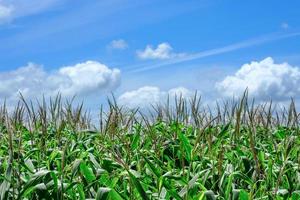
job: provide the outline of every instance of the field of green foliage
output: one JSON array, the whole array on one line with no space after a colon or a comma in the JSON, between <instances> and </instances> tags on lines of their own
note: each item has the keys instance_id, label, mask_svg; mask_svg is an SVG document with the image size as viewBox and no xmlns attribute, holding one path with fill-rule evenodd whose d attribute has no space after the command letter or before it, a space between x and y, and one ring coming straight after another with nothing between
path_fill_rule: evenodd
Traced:
<instances>
[{"instance_id":1,"label":"field of green foliage","mask_svg":"<svg viewBox=\"0 0 300 200\"><path fill-rule=\"evenodd\" d=\"M195 95L193 99L187 100L177 97L174 102L152 107L148 112L128 109L118 106L114 100L108 100L108 109L100 109L98 124L92 123L90 118L81 105L73 105L72 101L63 101L60 96L47 102L33 103L22 99L13 111L7 111L5 103L0 109L0 200L9 199L109 199L113 200L126 199L193 199L197 200L230 199L285 199L300 200L300 145L299 118L293 100L288 108L279 108L271 103L255 104L244 95L241 99L235 101L221 102L213 109L202 105L199 97Z\"/></svg>"}]
</instances>

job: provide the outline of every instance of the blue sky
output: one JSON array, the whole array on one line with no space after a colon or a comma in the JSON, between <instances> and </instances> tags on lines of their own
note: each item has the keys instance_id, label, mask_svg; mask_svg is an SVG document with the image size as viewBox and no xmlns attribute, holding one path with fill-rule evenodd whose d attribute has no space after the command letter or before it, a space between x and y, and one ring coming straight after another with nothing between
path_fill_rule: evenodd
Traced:
<instances>
[{"instance_id":1,"label":"blue sky","mask_svg":"<svg viewBox=\"0 0 300 200\"><path fill-rule=\"evenodd\" d=\"M77 0L30 0L0 0L0 79L0 98L15 99L19 90L31 97L46 93L52 94L58 91L65 91L66 96L74 94L88 99L91 104L95 103L95 98L100 101L112 90L120 100L127 104L139 105L144 102L157 102L173 91L183 93L188 96L196 90L208 99L216 99L240 93L243 87L249 87L254 96L262 99L271 98L280 101L286 101L291 96L298 96L300 91L297 85L300 81L300 41L300 2L296 0L287 1L271 0L263 1L255 0L251 1L193 0L180 1L176 0L144 0L140 1L126 0L81 1Z\"/></svg>"}]
</instances>

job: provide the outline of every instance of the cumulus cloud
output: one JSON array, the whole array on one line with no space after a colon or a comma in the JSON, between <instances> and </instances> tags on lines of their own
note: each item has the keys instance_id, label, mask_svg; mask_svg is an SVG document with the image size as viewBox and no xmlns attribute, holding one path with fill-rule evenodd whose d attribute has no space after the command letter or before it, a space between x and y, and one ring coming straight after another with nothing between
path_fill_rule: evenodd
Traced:
<instances>
[{"instance_id":1,"label":"cumulus cloud","mask_svg":"<svg viewBox=\"0 0 300 200\"><path fill-rule=\"evenodd\" d=\"M111 69L101 63L94 61L86 61L88 62L81 63L71 66L62 67L56 71L50 72L45 71L42 66L31 63L25 66L12 71L4 72L0 73L0 98L2 99L14 100L18 99L20 91L26 98L35 98L40 96L43 94L47 96L51 96L60 93L65 97L69 97L75 95L87 95L112 90L119 86L120 82L120 70L116 69Z\"/></svg>"},{"instance_id":2,"label":"cumulus cloud","mask_svg":"<svg viewBox=\"0 0 300 200\"><path fill-rule=\"evenodd\" d=\"M111 42L108 46L109 49L116 49L123 50L129 47L128 46L128 45L126 41L122 39L117 39L119 40L115 40L111 41Z\"/></svg>"},{"instance_id":3,"label":"cumulus cloud","mask_svg":"<svg viewBox=\"0 0 300 200\"><path fill-rule=\"evenodd\" d=\"M300 95L300 69L287 63L276 64L272 58L270 57L258 62L252 62L248 64L244 64L234 75L228 76L220 82L216 83L216 87L220 93L224 95L229 97L234 95L236 96L241 95L247 87L250 95L258 99L263 100L267 100L271 98L277 101L283 101L287 100L292 97L296 97Z\"/></svg>"},{"instance_id":4,"label":"cumulus cloud","mask_svg":"<svg viewBox=\"0 0 300 200\"><path fill-rule=\"evenodd\" d=\"M126 92L119 96L118 101L121 105L124 105L130 108L134 108L138 107L143 108L149 107L150 105L154 105L162 103L166 103L167 99L167 97L173 98L176 96L180 96L186 99L187 99L191 98L194 94L195 93L183 87L181 87L173 88L167 91L163 91L159 89L161 88L150 86L145 86L135 90Z\"/></svg>"},{"instance_id":5,"label":"cumulus cloud","mask_svg":"<svg viewBox=\"0 0 300 200\"><path fill-rule=\"evenodd\" d=\"M160 60L173 58L176 57L182 56L184 54L178 54L173 52L173 49L170 44L166 43L161 43L155 48L154 49L151 45L147 45L145 49L143 50L138 50L137 52L137 56L141 59L145 59L143 60L150 59L160 59Z\"/></svg>"}]
</instances>

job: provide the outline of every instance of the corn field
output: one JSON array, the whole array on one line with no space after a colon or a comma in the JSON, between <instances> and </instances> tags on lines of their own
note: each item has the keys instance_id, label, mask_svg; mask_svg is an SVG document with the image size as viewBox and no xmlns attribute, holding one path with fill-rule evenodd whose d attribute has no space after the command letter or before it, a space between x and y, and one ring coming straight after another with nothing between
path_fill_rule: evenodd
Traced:
<instances>
[{"instance_id":1,"label":"corn field","mask_svg":"<svg viewBox=\"0 0 300 200\"><path fill-rule=\"evenodd\" d=\"M295 102L291 100L290 105L285 108L276 106L273 102L259 104L247 97L246 92L240 99L220 102L212 109L202 104L201 99L197 94L192 98L187 100L179 96L174 99L168 99L163 105L154 105L146 112L119 106L114 98L108 98L107 108L101 107L97 125L81 104L74 104L72 100L68 101L62 99L59 95L55 98L38 102L27 101L23 96L11 112L4 102L0 109L0 199L54 199L58 200L73 199L119 200L124 199L171 199L182 200L193 199L197 200L232 199L283 199L300 200L300 147L299 114L296 109Z\"/></svg>"}]
</instances>

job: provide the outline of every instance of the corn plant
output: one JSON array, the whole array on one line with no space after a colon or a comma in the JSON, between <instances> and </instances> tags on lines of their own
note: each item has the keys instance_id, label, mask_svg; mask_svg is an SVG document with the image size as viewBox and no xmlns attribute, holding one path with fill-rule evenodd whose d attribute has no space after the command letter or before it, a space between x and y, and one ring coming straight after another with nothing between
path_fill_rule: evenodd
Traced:
<instances>
[{"instance_id":1,"label":"corn plant","mask_svg":"<svg viewBox=\"0 0 300 200\"><path fill-rule=\"evenodd\" d=\"M0 109L0 200L9 199L82 199L110 199L114 200L129 199L178 199L205 199L209 200L220 199L239 199L243 200L254 199L300 199L300 147L299 116L294 101L286 108L279 108L272 102L259 104L249 98L246 91L241 99L219 102L214 109L201 104L201 99L197 94L188 100L178 96L173 99L167 99L166 104L154 105L146 112L139 109L130 109L118 105L114 98L109 98L107 106L101 106L98 120L100 124L93 124L89 113L85 111L83 104L75 105L73 100L63 100L60 95L53 99L37 102L27 101L23 96L13 111L8 110L5 101Z\"/></svg>"}]
</instances>

